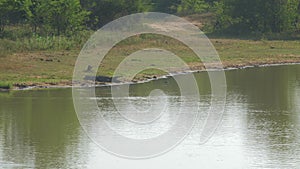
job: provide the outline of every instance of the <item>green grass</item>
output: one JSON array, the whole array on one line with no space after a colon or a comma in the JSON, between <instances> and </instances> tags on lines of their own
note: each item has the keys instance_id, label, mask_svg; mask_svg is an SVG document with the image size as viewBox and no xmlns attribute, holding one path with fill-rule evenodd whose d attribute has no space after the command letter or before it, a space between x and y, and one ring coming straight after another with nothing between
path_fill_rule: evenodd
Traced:
<instances>
[{"instance_id":1,"label":"green grass","mask_svg":"<svg viewBox=\"0 0 300 169\"><path fill-rule=\"evenodd\" d=\"M137 51L147 48L157 48L166 50L170 51L181 58L185 63L202 62L192 51L192 50L182 43L174 39L165 36L159 35L151 35L147 34L149 35L144 35L134 36L127 39L121 42L114 47L105 57L102 63L103 63L99 68L97 75L108 76L112 76L115 69L121 62L124 59L129 55ZM149 69L149 70L141 72L137 77L143 76L150 76L160 74L158 70L153 69Z\"/></svg>"},{"instance_id":2,"label":"green grass","mask_svg":"<svg viewBox=\"0 0 300 169\"><path fill-rule=\"evenodd\" d=\"M224 65L232 66L237 65L243 64L242 65L270 63L296 62L300 62L300 41L294 40L261 40L257 41L253 40L248 40L226 39L214 39L212 41L220 55Z\"/></svg>"},{"instance_id":3,"label":"green grass","mask_svg":"<svg viewBox=\"0 0 300 169\"><path fill-rule=\"evenodd\" d=\"M230 67L250 65L261 64L293 62L300 62L300 41L296 40L252 40L230 39L210 39L219 54L224 67ZM112 75L114 70L119 64L122 59L134 52L146 48L155 47L164 49L172 52L186 62L190 66L195 69L199 69L203 66L200 59L186 46L176 40L167 37L154 35L140 36L132 37L129 39L120 43L116 47L112 49L103 61L103 63L98 72L99 75L110 76ZM156 71L152 70L148 70L141 73L143 75L155 75Z\"/></svg>"},{"instance_id":4,"label":"green grass","mask_svg":"<svg viewBox=\"0 0 300 169\"><path fill-rule=\"evenodd\" d=\"M50 38L45 37L41 38L37 37L34 39L22 39L25 41L16 41L5 39L0 39L0 55L3 54L0 58L0 80L4 88L8 83L16 86L21 85L69 85L71 81L75 62L80 51L82 42L73 42L67 38L73 37ZM300 62L300 40L247 40L228 38L214 38L211 40L218 52L224 66L229 67L271 63ZM188 47L177 41L167 37L155 35L142 35L135 36L121 42L114 47L103 60L101 66L99 67L97 75L106 76L112 76L116 68L125 57L135 52L147 48L161 48L172 52L184 60L188 65L194 69L200 69L203 65L199 59ZM135 78L139 80L143 78L157 76L165 74L165 73L155 69L149 69L139 73ZM68 41L69 44L57 45L64 41Z\"/></svg>"},{"instance_id":5,"label":"green grass","mask_svg":"<svg viewBox=\"0 0 300 169\"><path fill-rule=\"evenodd\" d=\"M33 33L31 29L26 27L10 26L6 31L1 34L0 39L0 57L4 57L11 54L23 52L46 51L57 51L78 50L82 47L93 32L91 31L82 31L75 34L71 36L41 36L37 34Z\"/></svg>"},{"instance_id":6,"label":"green grass","mask_svg":"<svg viewBox=\"0 0 300 169\"><path fill-rule=\"evenodd\" d=\"M70 85L76 60L82 47L93 31L83 31L71 36L41 36L32 33L30 26L22 26L11 26L6 28L4 33L0 34L0 88L12 88L13 86L56 85ZM253 35L246 35L237 37L221 34L208 34L209 37L219 54L224 67L232 67L250 65L274 63L300 62L300 33L287 34ZM197 70L203 68L201 61L189 48L178 41L168 37L150 34L142 34L142 35L131 37L119 43L107 54L98 70L97 75L104 76L113 76L115 70L124 58L137 51L147 48L158 48L170 51L181 58L184 61L193 69ZM186 18L203 30L205 23L209 24L213 23L214 16L210 13L202 15L192 15ZM165 72L155 69L147 69L134 76L139 80L146 78L167 74Z\"/></svg>"}]
</instances>

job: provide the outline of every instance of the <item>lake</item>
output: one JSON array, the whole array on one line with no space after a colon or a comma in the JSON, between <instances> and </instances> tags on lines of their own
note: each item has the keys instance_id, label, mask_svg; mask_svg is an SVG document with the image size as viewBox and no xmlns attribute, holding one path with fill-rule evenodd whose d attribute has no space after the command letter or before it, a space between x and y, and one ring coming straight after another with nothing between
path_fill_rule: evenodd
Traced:
<instances>
[{"instance_id":1,"label":"lake","mask_svg":"<svg viewBox=\"0 0 300 169\"><path fill-rule=\"evenodd\" d=\"M74 110L72 95L72 89L53 89L0 92L0 168L99 168L108 169L121 168L141 169L156 168L169 169L177 167L186 169L201 168L300 168L300 65L282 65L280 66L260 67L231 70L226 70L227 88L227 96L226 105L222 120L214 134L204 145L199 143L201 125L207 114L211 96L210 83L206 72L194 73L198 83L201 96L199 121L189 135L176 147L170 151L158 157L141 160L133 160L117 157L103 150L94 142L90 139L80 125ZM115 130L129 137L137 139L154 137L166 131L173 123L174 118L171 116L158 122L158 127L154 126L138 129L121 119L114 107L111 97L111 87L100 87L96 89L96 98L89 98L97 101L100 109ZM130 98L118 98L125 108L128 100L138 108L145 109L149 107L145 99L151 91L158 88L164 91L169 108L169 113L178 109L180 93L173 77L130 86ZM98 126L100 122L91 116L88 122L91 126ZM196 98L189 98L191 103L197 102ZM184 110L193 109L191 105Z\"/></svg>"}]
</instances>

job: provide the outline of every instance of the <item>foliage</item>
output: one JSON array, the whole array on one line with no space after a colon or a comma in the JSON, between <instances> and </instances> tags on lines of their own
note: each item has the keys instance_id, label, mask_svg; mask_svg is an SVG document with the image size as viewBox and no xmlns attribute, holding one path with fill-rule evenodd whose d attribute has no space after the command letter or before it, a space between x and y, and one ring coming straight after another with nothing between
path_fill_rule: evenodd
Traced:
<instances>
[{"instance_id":1,"label":"foliage","mask_svg":"<svg viewBox=\"0 0 300 169\"><path fill-rule=\"evenodd\" d=\"M238 33L243 33L247 32L254 33L277 33L291 31L295 31L297 28L297 17L299 17L299 0L263 0L265 1L257 0L221 0L220 2L216 2L214 6L217 15L216 30L221 29L228 28Z\"/></svg>"},{"instance_id":2,"label":"foliage","mask_svg":"<svg viewBox=\"0 0 300 169\"><path fill-rule=\"evenodd\" d=\"M96 30L114 19L133 13L151 11L174 13L181 15L187 15L203 13L207 12L212 13L215 18L213 23L206 27L216 32L225 33L231 33L239 35L248 33L259 35L274 33L300 32L300 4L299 0L0 0L0 38L16 41L18 39L35 39L38 37L53 39L52 37L60 37L64 36L69 37L75 36L80 32L88 30ZM9 31L19 26L19 32ZM32 30L24 32L22 29L27 30L28 26Z\"/></svg>"},{"instance_id":3,"label":"foliage","mask_svg":"<svg viewBox=\"0 0 300 169\"><path fill-rule=\"evenodd\" d=\"M152 0L153 8L154 11L169 13L175 13L177 12L177 8L178 6L181 2L181 0Z\"/></svg>"},{"instance_id":4,"label":"foliage","mask_svg":"<svg viewBox=\"0 0 300 169\"><path fill-rule=\"evenodd\" d=\"M149 0L97 0L99 1L91 0L81 0L81 3L84 8L91 12L89 25L91 28L98 29L107 23L117 18L134 13L150 11L152 8L151 1Z\"/></svg>"},{"instance_id":5,"label":"foliage","mask_svg":"<svg viewBox=\"0 0 300 169\"><path fill-rule=\"evenodd\" d=\"M64 34L69 35L83 29L89 13L81 8L80 1L78 0L42 0L44 1L31 0L30 6L27 11L27 15L30 22L33 26L36 32L36 27L42 28L46 35L59 35Z\"/></svg>"},{"instance_id":6,"label":"foliage","mask_svg":"<svg viewBox=\"0 0 300 169\"><path fill-rule=\"evenodd\" d=\"M206 12L207 11L209 7L208 3L205 2L205 0L181 0L181 3L178 5L177 12L183 14L188 14L199 13Z\"/></svg>"},{"instance_id":7,"label":"foliage","mask_svg":"<svg viewBox=\"0 0 300 169\"><path fill-rule=\"evenodd\" d=\"M20 21L22 17L23 13L22 12L22 1L20 0L19 1L15 0L0 0L0 33L2 34L4 30L5 26L9 25L10 24L14 24Z\"/></svg>"}]
</instances>

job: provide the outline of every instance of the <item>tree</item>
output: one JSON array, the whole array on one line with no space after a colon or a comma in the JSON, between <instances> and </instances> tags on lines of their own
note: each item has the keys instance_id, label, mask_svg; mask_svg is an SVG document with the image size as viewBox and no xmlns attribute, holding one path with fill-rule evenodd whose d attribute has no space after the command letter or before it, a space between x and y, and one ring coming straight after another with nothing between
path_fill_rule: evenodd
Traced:
<instances>
[{"instance_id":1,"label":"tree","mask_svg":"<svg viewBox=\"0 0 300 169\"><path fill-rule=\"evenodd\" d=\"M182 14L186 14L201 13L207 11L209 7L208 3L205 2L205 0L181 0L181 3L178 5L177 12Z\"/></svg>"},{"instance_id":2,"label":"tree","mask_svg":"<svg viewBox=\"0 0 300 169\"><path fill-rule=\"evenodd\" d=\"M0 32L1 34L4 30L5 26L16 23L20 21L23 15L22 11L22 7L23 1L19 0L0 0Z\"/></svg>"},{"instance_id":3,"label":"tree","mask_svg":"<svg viewBox=\"0 0 300 169\"><path fill-rule=\"evenodd\" d=\"M69 35L83 29L85 24L84 24L88 18L89 12L82 9L79 0L45 0L41 1L35 0L31 0L27 4L30 6L26 8L26 13L30 24L33 25L35 32L37 27L40 27L44 33L54 35L58 35L65 34Z\"/></svg>"},{"instance_id":4,"label":"tree","mask_svg":"<svg viewBox=\"0 0 300 169\"><path fill-rule=\"evenodd\" d=\"M216 4L221 5L222 9L218 10L223 12L217 14L217 22L216 27L228 28L240 33L247 32L252 32L269 33L267 32L278 33L283 32L292 31L296 29L297 16L297 12L299 4L299 0L263 0L265 1L257 0L222 0ZM226 19L224 21L224 15Z\"/></svg>"},{"instance_id":5,"label":"tree","mask_svg":"<svg viewBox=\"0 0 300 169\"><path fill-rule=\"evenodd\" d=\"M214 2L212 6L212 10L214 14L215 13L217 19L214 25L214 30L218 32L219 31L223 31L227 29L232 25L233 25L233 18L231 17L231 13L233 6L226 4L226 6L224 1L219 1L221 2Z\"/></svg>"},{"instance_id":6,"label":"tree","mask_svg":"<svg viewBox=\"0 0 300 169\"><path fill-rule=\"evenodd\" d=\"M92 28L97 29L109 22L117 18L134 13L150 11L152 7L151 1L149 0L96 0L98 1L92 0L81 0L81 4L85 7L85 9L91 12L90 18L90 22L89 23Z\"/></svg>"},{"instance_id":7,"label":"tree","mask_svg":"<svg viewBox=\"0 0 300 169\"><path fill-rule=\"evenodd\" d=\"M300 3L299 3L297 11L299 11L297 13L297 17L295 22L296 28L297 30L295 31L300 31Z\"/></svg>"},{"instance_id":8,"label":"tree","mask_svg":"<svg viewBox=\"0 0 300 169\"><path fill-rule=\"evenodd\" d=\"M177 8L178 6L181 2L181 0L152 0L153 6L153 10L156 11L168 13L175 13L177 12Z\"/></svg>"}]
</instances>

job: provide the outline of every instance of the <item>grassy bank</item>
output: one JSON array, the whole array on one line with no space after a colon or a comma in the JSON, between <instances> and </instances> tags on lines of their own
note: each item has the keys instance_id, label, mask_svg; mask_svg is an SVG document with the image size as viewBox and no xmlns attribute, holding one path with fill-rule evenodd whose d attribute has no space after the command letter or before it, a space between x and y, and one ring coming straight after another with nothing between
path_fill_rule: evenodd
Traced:
<instances>
[{"instance_id":1,"label":"grassy bank","mask_svg":"<svg viewBox=\"0 0 300 169\"><path fill-rule=\"evenodd\" d=\"M34 86L71 85L71 80L75 62L80 51L80 46L67 48L49 48L45 49L37 48L36 49L26 48L15 49L8 52L6 48L1 52L7 52L0 57L0 88L10 88L12 85L16 87ZM214 37L211 41L217 50L223 63L224 67L240 67L248 65L253 65L279 63L289 63L300 62L300 41L296 40L249 40L217 38ZM116 67L124 58L134 52L145 48L156 47L162 48L171 51L183 59L192 69L196 70L203 69L202 63L189 48L177 41L166 37L151 35L141 35L123 41L113 48L105 58L99 68L98 75L105 76L112 76ZM161 72L156 70L142 71L135 79L142 79L161 75ZM5 39L0 39L0 44L6 44ZM10 87L4 84L11 84Z\"/></svg>"},{"instance_id":2,"label":"grassy bank","mask_svg":"<svg viewBox=\"0 0 300 169\"><path fill-rule=\"evenodd\" d=\"M73 35L67 36L63 36L43 35L35 34L29 26L23 25L19 26L18 25L14 26L8 26L4 31L0 33L0 57L3 57L17 53L27 52L46 51L66 51L76 49L80 49L84 44L93 32L94 31L80 31Z\"/></svg>"}]
</instances>

